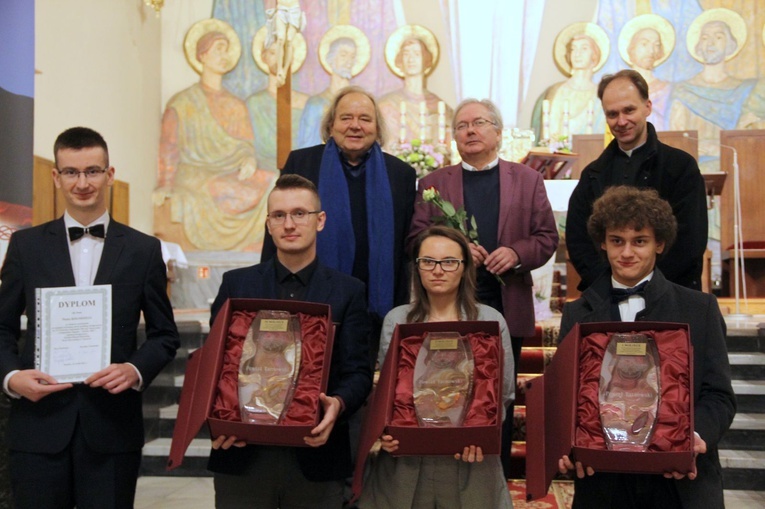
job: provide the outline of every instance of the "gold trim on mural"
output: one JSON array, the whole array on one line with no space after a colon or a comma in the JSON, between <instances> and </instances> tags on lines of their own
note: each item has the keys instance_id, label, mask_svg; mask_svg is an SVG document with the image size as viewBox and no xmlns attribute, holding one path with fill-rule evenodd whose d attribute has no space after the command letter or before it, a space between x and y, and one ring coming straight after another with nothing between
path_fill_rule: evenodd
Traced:
<instances>
[{"instance_id":1,"label":"gold trim on mural","mask_svg":"<svg viewBox=\"0 0 765 509\"><path fill-rule=\"evenodd\" d=\"M731 32L737 43L737 49L730 55L726 56L725 61L729 61L737 55L745 45L747 38L747 32L746 23L742 16L734 11L724 8L714 8L702 12L692 23L687 31L686 40L686 44L688 51L693 58L703 64L703 59L696 54L695 48L700 36L701 28L707 23L711 21L721 21L727 24Z\"/></svg>"},{"instance_id":2,"label":"gold trim on mural","mask_svg":"<svg viewBox=\"0 0 765 509\"><path fill-rule=\"evenodd\" d=\"M227 55L228 54L230 66L226 71L227 72L235 67L242 53L242 49L240 40L233 28L228 24L218 19L210 18L198 22L191 26L186 35L183 46L186 58L191 67L198 73L201 74L203 65L196 57L196 49L199 39L205 34L214 31L222 32L227 38L229 42Z\"/></svg>"},{"instance_id":3,"label":"gold trim on mural","mask_svg":"<svg viewBox=\"0 0 765 509\"><path fill-rule=\"evenodd\" d=\"M675 47L676 41L676 36L674 28L668 20L656 14L643 14L632 19L624 25L620 33L618 41L618 47L621 58L633 68L634 64L630 59L628 52L629 45L635 34L644 29L649 28L654 30L659 34L664 51L664 56L654 62L654 68L656 68L668 59Z\"/></svg>"},{"instance_id":4,"label":"gold trim on mural","mask_svg":"<svg viewBox=\"0 0 765 509\"><path fill-rule=\"evenodd\" d=\"M353 40L356 44L356 56L355 63L351 71L353 77L358 75L366 66L369 62L371 57L371 49L369 40L365 34L358 28L352 25L335 25L327 31L321 39L318 50L318 54L321 65L327 73L332 74L332 70L326 59L330 46L334 41L340 38L348 38Z\"/></svg>"},{"instance_id":5,"label":"gold trim on mural","mask_svg":"<svg viewBox=\"0 0 765 509\"><path fill-rule=\"evenodd\" d=\"M578 22L567 26L559 33L555 40L553 51L553 57L558 68L566 75L571 75L571 67L566 61L567 43L576 35L583 34L588 36L593 39L598 46L601 52L601 57L599 61L593 69L593 73L597 71L606 63L610 50L610 45L608 36L604 30L599 26L593 23L585 22Z\"/></svg>"},{"instance_id":6,"label":"gold trim on mural","mask_svg":"<svg viewBox=\"0 0 765 509\"><path fill-rule=\"evenodd\" d=\"M302 33L297 32L293 40L293 57L291 65L291 70L292 74L297 73L305 61L307 54L307 46L305 38ZM260 70L262 70L265 74L269 74L269 70L262 58L261 50L267 35L267 27L263 26L258 30L253 38L251 50L253 59Z\"/></svg>"},{"instance_id":7,"label":"gold trim on mural","mask_svg":"<svg viewBox=\"0 0 765 509\"><path fill-rule=\"evenodd\" d=\"M404 71L395 64L396 57L401 48L402 44L409 39L419 39L433 56L432 65L423 69L423 74L426 76L430 74L437 64L439 56L439 45L433 33L428 29L420 25L412 24L399 27L390 35L386 43L385 50L385 57L387 65L394 74L402 78L405 76Z\"/></svg>"}]
</instances>

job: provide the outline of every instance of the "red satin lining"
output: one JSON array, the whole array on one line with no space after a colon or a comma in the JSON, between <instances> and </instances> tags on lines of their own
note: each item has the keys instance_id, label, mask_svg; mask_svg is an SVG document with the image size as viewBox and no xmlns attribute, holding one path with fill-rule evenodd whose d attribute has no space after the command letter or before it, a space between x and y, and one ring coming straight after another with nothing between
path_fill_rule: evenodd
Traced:
<instances>
[{"instance_id":1,"label":"red satin lining","mask_svg":"<svg viewBox=\"0 0 765 509\"><path fill-rule=\"evenodd\" d=\"M689 340L684 330L665 330L661 331L640 331L655 340L658 348L660 361L661 400L653 436L648 451L688 451L690 447L690 409ZM610 338L608 333L593 333L581 339L579 362L579 385L576 434L575 441L576 446L598 449L606 448L599 415L598 393L602 360Z\"/></svg>"},{"instance_id":2,"label":"red satin lining","mask_svg":"<svg viewBox=\"0 0 765 509\"><path fill-rule=\"evenodd\" d=\"M298 313L302 334L302 350L299 376L292 400L280 424L289 425L303 425L316 423L319 405L318 398L320 392L327 337L326 323L325 318ZM253 311L240 311L233 312L229 329L221 374L218 384L218 390L211 415L214 418L231 421L241 421L238 393L238 374L243 342L257 313Z\"/></svg>"},{"instance_id":3,"label":"red satin lining","mask_svg":"<svg viewBox=\"0 0 765 509\"><path fill-rule=\"evenodd\" d=\"M501 403L500 354L498 337L483 333L471 333L467 335L474 357L473 399L463 422L463 427L493 425L497 423L498 413ZM405 338L400 341L399 350L398 372L392 416L390 424L394 426L418 426L413 399L413 390L414 368L419 351L425 338L424 334Z\"/></svg>"}]
</instances>

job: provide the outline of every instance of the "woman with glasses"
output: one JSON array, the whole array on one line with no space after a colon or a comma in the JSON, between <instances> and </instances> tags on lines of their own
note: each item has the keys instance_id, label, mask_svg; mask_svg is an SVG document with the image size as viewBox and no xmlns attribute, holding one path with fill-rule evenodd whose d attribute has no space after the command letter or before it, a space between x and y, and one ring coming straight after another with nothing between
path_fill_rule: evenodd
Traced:
<instances>
[{"instance_id":1,"label":"woman with glasses","mask_svg":"<svg viewBox=\"0 0 765 509\"><path fill-rule=\"evenodd\" d=\"M392 456L400 443L395 437L385 434L380 439L382 451L367 464L366 479L358 506L363 509L384 509L449 507L460 508L508 508L512 505L499 457L495 455L484 455L480 447L469 444L455 444L455 456ZM412 269L412 303L392 309L385 318L381 335L379 361L383 364L396 325L406 323L470 320L499 322L504 356L504 368L502 393L503 409L514 397L513 358L510 337L503 316L492 308L478 303L475 297L475 268L467 240L458 230L441 226L432 226L423 231L414 242L412 252L415 257Z\"/></svg>"}]
</instances>

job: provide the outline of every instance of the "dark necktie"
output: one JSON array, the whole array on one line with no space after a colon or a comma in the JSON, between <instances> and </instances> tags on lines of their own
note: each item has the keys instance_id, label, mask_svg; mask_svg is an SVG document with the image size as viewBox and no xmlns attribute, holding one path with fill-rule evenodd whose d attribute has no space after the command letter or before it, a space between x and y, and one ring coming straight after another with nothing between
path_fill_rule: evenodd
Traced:
<instances>
[{"instance_id":1,"label":"dark necktie","mask_svg":"<svg viewBox=\"0 0 765 509\"><path fill-rule=\"evenodd\" d=\"M88 234L94 237L105 238L105 229L104 224L99 224L89 227L82 228L80 227L69 227L68 230L70 241L74 241L82 237L86 234Z\"/></svg>"},{"instance_id":2,"label":"dark necktie","mask_svg":"<svg viewBox=\"0 0 765 509\"><path fill-rule=\"evenodd\" d=\"M612 302L617 304L627 299L633 295L643 295L645 287L649 281L645 281L632 288L621 289L623 288L611 288L611 298Z\"/></svg>"}]
</instances>

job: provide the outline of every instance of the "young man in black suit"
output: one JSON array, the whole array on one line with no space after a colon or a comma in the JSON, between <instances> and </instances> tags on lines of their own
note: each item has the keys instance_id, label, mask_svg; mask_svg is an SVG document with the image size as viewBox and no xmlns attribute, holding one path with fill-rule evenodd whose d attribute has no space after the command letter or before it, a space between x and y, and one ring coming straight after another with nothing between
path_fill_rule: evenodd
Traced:
<instances>
[{"instance_id":1,"label":"young man in black suit","mask_svg":"<svg viewBox=\"0 0 765 509\"><path fill-rule=\"evenodd\" d=\"M323 411L323 419L305 440L307 447L287 447L247 445L233 436L214 436L209 467L214 473L216 508L254 508L273 509L341 507L343 502L343 480L352 473L348 419L361 407L372 387L372 380L367 341L369 327L364 284L354 278L325 266L317 259L316 236L324 229L326 218L315 185L299 175L286 174L279 178L269 196L267 227L276 247L275 257L257 265L225 272L219 292L212 306L211 323L228 298L288 299L329 304L336 329L327 393L319 395Z\"/></svg>"},{"instance_id":2,"label":"young man in black suit","mask_svg":"<svg viewBox=\"0 0 765 509\"><path fill-rule=\"evenodd\" d=\"M167 278L159 241L111 219L106 207L109 188L114 180L115 169L110 165L107 146L100 134L88 128L76 127L59 134L54 146L56 167L51 176L63 195L67 206L63 218L13 233L0 277L0 373L4 392L12 399L7 438L10 455L10 470L15 508L132 508L144 439L141 392L174 357L180 342L166 290ZM111 365L87 378L82 384L59 383L51 376L35 369L36 312L35 289L95 285L112 285L111 334ZM139 348L136 329L142 312L146 323L146 340ZM27 332L21 336L20 317L26 310Z\"/></svg>"},{"instance_id":3,"label":"young man in black suit","mask_svg":"<svg viewBox=\"0 0 765 509\"><path fill-rule=\"evenodd\" d=\"M564 307L559 339L564 339L575 323L614 321L663 321L689 324L694 363L693 367L695 428L695 470L691 472L668 472L663 475L597 473L590 467L563 457L559 463L560 472L576 469L574 508L603 509L618 508L724 508L721 468L717 445L735 417L736 407L725 340L726 328L715 297L668 281L657 266L657 259L670 248L676 236L677 222L668 202L660 198L656 190L619 186L608 189L593 205L593 212L588 221L588 230L593 241L605 253L610 269L585 290L579 299Z\"/></svg>"}]
</instances>

